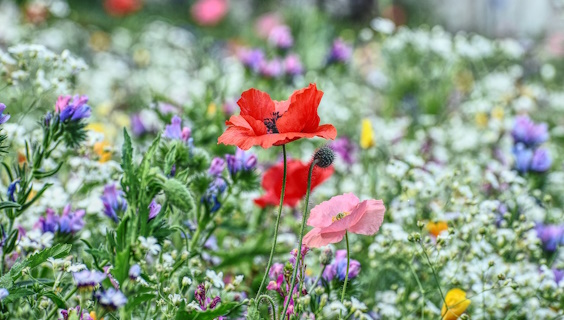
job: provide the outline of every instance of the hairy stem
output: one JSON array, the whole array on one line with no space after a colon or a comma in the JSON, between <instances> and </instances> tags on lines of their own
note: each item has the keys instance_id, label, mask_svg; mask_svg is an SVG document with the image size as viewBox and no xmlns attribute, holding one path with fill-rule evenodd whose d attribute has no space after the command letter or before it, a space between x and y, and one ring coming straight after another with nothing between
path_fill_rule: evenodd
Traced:
<instances>
[{"instance_id":1,"label":"hairy stem","mask_svg":"<svg viewBox=\"0 0 564 320\"><path fill-rule=\"evenodd\" d=\"M346 274L342 292L341 297L341 303L344 303L345 296L348 279L349 275L350 259L350 251L349 244L348 233L349 232L345 231L345 239L346 245L347 257ZM341 311L340 313L340 318L341 316Z\"/></svg>"},{"instance_id":2,"label":"hairy stem","mask_svg":"<svg viewBox=\"0 0 564 320\"><path fill-rule=\"evenodd\" d=\"M290 290L288 293L288 298L286 302L283 310L282 317L284 317L289 306L290 302L292 298L293 292L295 285L295 281L299 266L301 255L301 251L304 231L307 218L309 200L311 188L311 183L313 170L316 164L315 159L311 164L309 169L307 190L305 202L305 207L304 212L302 217L302 221L300 233L298 236L299 242L297 250L296 260L290 285ZM300 282L304 280L302 276L301 278Z\"/></svg>"},{"instance_id":3,"label":"hairy stem","mask_svg":"<svg viewBox=\"0 0 564 320\"><path fill-rule=\"evenodd\" d=\"M282 145L283 155L284 169L282 187L281 191L279 208L277 217L275 225L274 235L271 249L269 258L265 272L255 299L258 307L259 301L258 297L260 297L268 276L269 270L271 266L276 245L277 241L278 231L281 217L286 185L287 163L285 145Z\"/></svg>"}]
</instances>

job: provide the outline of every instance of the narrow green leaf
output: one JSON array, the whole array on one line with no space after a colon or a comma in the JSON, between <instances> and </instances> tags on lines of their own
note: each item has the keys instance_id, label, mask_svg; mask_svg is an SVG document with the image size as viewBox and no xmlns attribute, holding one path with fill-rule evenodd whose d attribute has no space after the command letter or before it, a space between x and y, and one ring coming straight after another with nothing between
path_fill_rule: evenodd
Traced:
<instances>
[{"instance_id":1,"label":"narrow green leaf","mask_svg":"<svg viewBox=\"0 0 564 320\"><path fill-rule=\"evenodd\" d=\"M2 201L4 202L0 202L0 210L5 209L18 209L22 206L20 204L10 201Z\"/></svg>"}]
</instances>

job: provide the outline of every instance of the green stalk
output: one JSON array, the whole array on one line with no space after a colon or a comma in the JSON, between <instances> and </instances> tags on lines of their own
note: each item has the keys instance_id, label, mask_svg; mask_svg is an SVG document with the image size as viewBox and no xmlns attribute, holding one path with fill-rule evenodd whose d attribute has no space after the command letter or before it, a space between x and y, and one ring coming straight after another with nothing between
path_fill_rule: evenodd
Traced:
<instances>
[{"instance_id":1,"label":"green stalk","mask_svg":"<svg viewBox=\"0 0 564 320\"><path fill-rule=\"evenodd\" d=\"M257 308L259 303L259 299L268 276L269 270L271 266L276 245L277 241L278 232L282 210L285 193L286 183L287 165L286 152L285 145L282 145L284 166L283 179L279 208L275 226L273 241L271 249L269 258L265 272L255 299L256 300Z\"/></svg>"},{"instance_id":2,"label":"green stalk","mask_svg":"<svg viewBox=\"0 0 564 320\"><path fill-rule=\"evenodd\" d=\"M307 218L309 200L311 187L311 183L313 170L317 162L314 160L311 164L309 169L307 190L305 202L305 207L304 212L302 218L301 230L299 236L299 242L297 250L296 260L292 277L290 285L291 285L290 290L288 293L288 299L285 304L281 317L284 319L292 297L295 284L295 279L297 274L301 256L301 251L304 231ZM303 281L303 276L302 278L299 282Z\"/></svg>"},{"instance_id":3,"label":"green stalk","mask_svg":"<svg viewBox=\"0 0 564 320\"><path fill-rule=\"evenodd\" d=\"M346 274L343 288L341 296L341 303L344 303L345 296L348 279L349 274L350 260L350 251L349 244L348 233L349 232L345 231L345 236L347 255L347 261ZM340 312L340 319L341 317L341 310Z\"/></svg>"}]
</instances>

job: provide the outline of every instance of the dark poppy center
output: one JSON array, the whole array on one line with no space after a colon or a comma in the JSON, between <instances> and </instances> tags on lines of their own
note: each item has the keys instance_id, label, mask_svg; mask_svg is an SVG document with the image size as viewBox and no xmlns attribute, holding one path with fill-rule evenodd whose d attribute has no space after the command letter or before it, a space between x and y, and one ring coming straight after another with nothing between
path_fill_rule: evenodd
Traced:
<instances>
[{"instance_id":1,"label":"dark poppy center","mask_svg":"<svg viewBox=\"0 0 564 320\"><path fill-rule=\"evenodd\" d=\"M276 122L281 116L278 111L272 113L272 116L273 117L264 119L263 121L267 129L267 133L271 134L275 133L279 133L278 128L277 130Z\"/></svg>"}]
</instances>

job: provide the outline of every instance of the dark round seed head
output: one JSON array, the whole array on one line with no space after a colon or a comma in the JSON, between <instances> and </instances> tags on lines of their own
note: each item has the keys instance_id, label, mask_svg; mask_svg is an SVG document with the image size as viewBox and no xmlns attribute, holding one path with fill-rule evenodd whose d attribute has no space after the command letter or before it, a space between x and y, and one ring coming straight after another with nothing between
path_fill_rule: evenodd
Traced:
<instances>
[{"instance_id":1,"label":"dark round seed head","mask_svg":"<svg viewBox=\"0 0 564 320\"><path fill-rule=\"evenodd\" d=\"M335 157L333 150L328 147L323 147L318 150L317 151L314 156L314 162L315 160L317 166L322 168L326 168L330 166L333 162Z\"/></svg>"}]
</instances>

